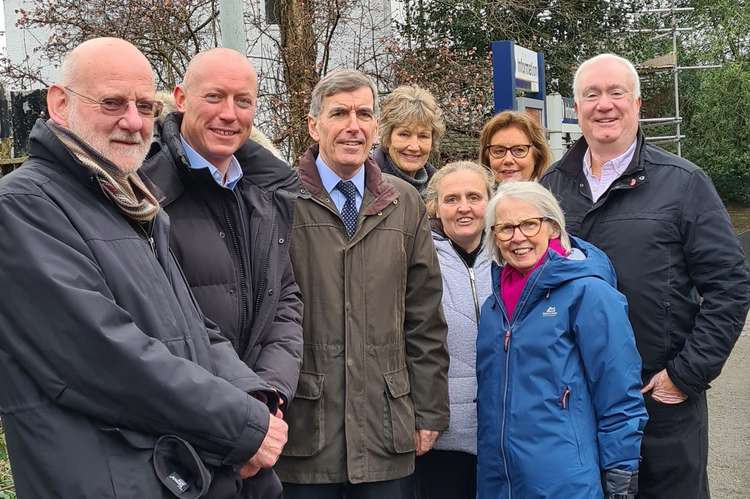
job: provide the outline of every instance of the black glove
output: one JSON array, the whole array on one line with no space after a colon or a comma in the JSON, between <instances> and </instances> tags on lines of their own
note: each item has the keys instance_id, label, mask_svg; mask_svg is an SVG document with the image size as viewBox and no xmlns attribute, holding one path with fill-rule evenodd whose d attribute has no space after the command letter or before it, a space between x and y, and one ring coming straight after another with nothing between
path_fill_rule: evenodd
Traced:
<instances>
[{"instance_id":1,"label":"black glove","mask_svg":"<svg viewBox=\"0 0 750 499\"><path fill-rule=\"evenodd\" d=\"M605 470L605 490L607 499L634 499L638 491L638 471L629 471L617 469Z\"/></svg>"}]
</instances>

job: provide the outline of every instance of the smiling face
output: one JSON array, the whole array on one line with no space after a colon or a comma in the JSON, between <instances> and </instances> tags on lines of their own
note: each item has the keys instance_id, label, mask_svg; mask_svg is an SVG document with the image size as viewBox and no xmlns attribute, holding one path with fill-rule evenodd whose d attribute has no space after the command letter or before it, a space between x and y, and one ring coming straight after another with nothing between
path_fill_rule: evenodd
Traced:
<instances>
[{"instance_id":1,"label":"smiling face","mask_svg":"<svg viewBox=\"0 0 750 499\"><path fill-rule=\"evenodd\" d=\"M625 152L636 138L641 102L640 97L635 97L633 76L624 64L614 59L603 59L587 67L578 77L578 86L575 106L580 126L590 148L600 156L615 157Z\"/></svg>"},{"instance_id":2,"label":"smiling face","mask_svg":"<svg viewBox=\"0 0 750 499\"><path fill-rule=\"evenodd\" d=\"M99 104L65 90L57 85L50 88L48 99L51 115L55 121L69 129L117 167L123 173L134 173L141 165L148 151L153 131L154 117L139 114L135 106L135 100L154 100L155 89L151 67L141 52L124 40L103 38L87 41L71 53L73 70L66 76L70 79L64 84L77 93L98 101L108 98L121 98L129 100L126 112L118 117L102 113Z\"/></svg>"},{"instance_id":3,"label":"smiling face","mask_svg":"<svg viewBox=\"0 0 750 499\"><path fill-rule=\"evenodd\" d=\"M388 155L396 166L407 175L414 177L418 171L424 167L428 160L432 147L432 128L421 125L414 124L410 125L395 127L391 133L390 140L390 144L388 148Z\"/></svg>"},{"instance_id":4,"label":"smiling face","mask_svg":"<svg viewBox=\"0 0 750 499\"><path fill-rule=\"evenodd\" d=\"M549 245L549 240L559 237L559 232L550 222L544 221L538 233L530 238L526 236L516 227L512 238L507 241L501 241L495 237L495 242L504 261L509 265L523 274L528 273L546 252ZM495 210L495 224L518 224L522 221L542 216L538 209L526 202L511 198L505 198L497 204Z\"/></svg>"},{"instance_id":5,"label":"smiling face","mask_svg":"<svg viewBox=\"0 0 750 499\"><path fill-rule=\"evenodd\" d=\"M181 128L181 133L192 148L222 172L226 171L233 155L249 138L256 106L257 82L256 73L247 59L237 52L227 49L215 49L199 55L192 61L185 77L185 83L176 87L174 93L176 107L184 113Z\"/></svg>"},{"instance_id":6,"label":"smiling face","mask_svg":"<svg viewBox=\"0 0 750 499\"><path fill-rule=\"evenodd\" d=\"M509 149L503 158L494 158L489 154L489 159L490 167L494 174L498 182L515 181L523 181L530 180L534 172L535 160L534 152L532 147L524 158L518 158L514 156ZM518 145L527 145L531 144L531 139L519 128L512 125L501 129L494 133L489 142L490 146L498 145L508 148Z\"/></svg>"},{"instance_id":7,"label":"smiling face","mask_svg":"<svg viewBox=\"0 0 750 499\"><path fill-rule=\"evenodd\" d=\"M445 233L448 238L468 252L474 251L480 243L485 221L485 211L488 201L487 186L483 177L478 173L468 170L460 170L446 175L437 186L437 216L441 221Z\"/></svg>"},{"instance_id":8,"label":"smiling face","mask_svg":"<svg viewBox=\"0 0 750 499\"><path fill-rule=\"evenodd\" d=\"M352 91L345 91L323 98L318 117L308 115L308 130L310 135L320 146L319 153L324 163L343 179L348 179L354 176L368 156L377 128L377 120L374 113L374 97L370 88L365 86Z\"/></svg>"}]
</instances>

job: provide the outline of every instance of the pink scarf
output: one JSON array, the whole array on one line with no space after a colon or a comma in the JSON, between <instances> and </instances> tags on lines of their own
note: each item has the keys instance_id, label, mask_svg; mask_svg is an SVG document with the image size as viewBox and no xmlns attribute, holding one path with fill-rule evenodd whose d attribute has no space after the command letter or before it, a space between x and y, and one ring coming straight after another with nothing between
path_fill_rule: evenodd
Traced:
<instances>
[{"instance_id":1,"label":"pink scarf","mask_svg":"<svg viewBox=\"0 0 750 499\"><path fill-rule=\"evenodd\" d=\"M500 278L500 287L501 297L508 315L508 319L511 320L518 302L525 286L529 278L535 269L544 263L548 254L546 253L539 259L531 270L524 275L520 272L507 264L503 266ZM566 256L570 253L564 249L559 239L553 239L549 241L549 248L561 255Z\"/></svg>"}]
</instances>

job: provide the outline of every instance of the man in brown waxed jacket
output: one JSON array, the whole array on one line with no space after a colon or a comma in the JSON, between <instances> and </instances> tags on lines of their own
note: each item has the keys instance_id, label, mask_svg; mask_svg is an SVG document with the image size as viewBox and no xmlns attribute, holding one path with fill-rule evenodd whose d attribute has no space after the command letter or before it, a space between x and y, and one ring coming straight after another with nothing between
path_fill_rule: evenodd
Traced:
<instances>
[{"instance_id":1,"label":"man in brown waxed jacket","mask_svg":"<svg viewBox=\"0 0 750 499\"><path fill-rule=\"evenodd\" d=\"M308 124L311 137L317 142L302 156L298 172L309 197L297 200L290 254L305 305L303 364L297 391L287 415L290 431L289 440L276 470L284 483L285 499L326 499L413 498L413 482L414 456L428 451L449 420L447 372L446 326L440 306L442 284L425 208L417 191L406 183L382 172L367 156L377 129L377 92L370 79L358 71L342 70L326 75L313 90Z\"/></svg>"}]
</instances>

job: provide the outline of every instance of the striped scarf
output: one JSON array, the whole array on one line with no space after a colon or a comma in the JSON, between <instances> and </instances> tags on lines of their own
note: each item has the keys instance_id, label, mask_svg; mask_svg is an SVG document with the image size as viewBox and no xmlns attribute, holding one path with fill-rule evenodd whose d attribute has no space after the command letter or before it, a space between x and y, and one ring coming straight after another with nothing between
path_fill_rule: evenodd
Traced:
<instances>
[{"instance_id":1,"label":"striped scarf","mask_svg":"<svg viewBox=\"0 0 750 499\"><path fill-rule=\"evenodd\" d=\"M71 131L48 119L48 126L79 163L94 174L104 194L128 217L139 222L149 222L155 217L160 208L158 202L154 196L148 189L137 174L124 174L110 161L103 157Z\"/></svg>"}]
</instances>

